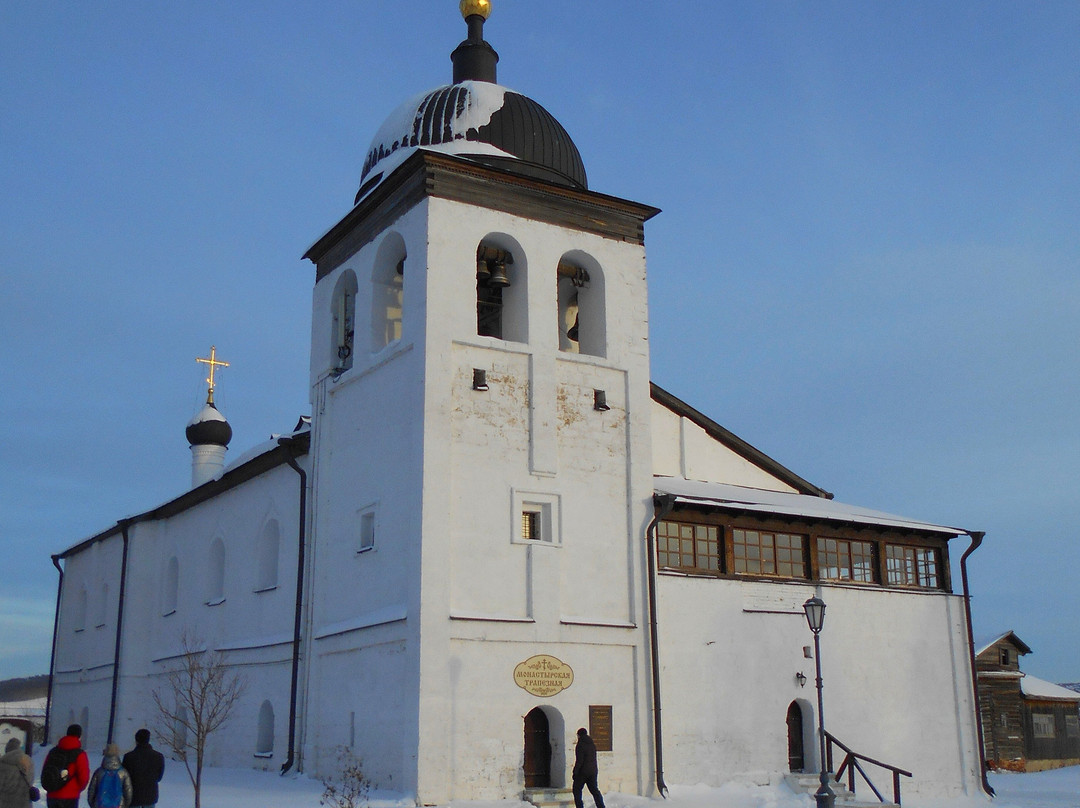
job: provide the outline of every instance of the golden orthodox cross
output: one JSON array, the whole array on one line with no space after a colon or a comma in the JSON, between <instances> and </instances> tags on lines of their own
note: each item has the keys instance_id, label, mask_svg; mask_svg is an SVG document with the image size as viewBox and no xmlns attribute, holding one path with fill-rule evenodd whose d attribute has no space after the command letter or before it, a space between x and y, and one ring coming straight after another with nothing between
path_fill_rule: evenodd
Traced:
<instances>
[{"instance_id":1,"label":"golden orthodox cross","mask_svg":"<svg viewBox=\"0 0 1080 808\"><path fill-rule=\"evenodd\" d=\"M212 345L209 358L196 358L197 362L209 365L209 375L206 380L209 385L207 403L213 406L213 395L215 384L214 379L216 367L228 367L229 363L224 361L216 360L216 347Z\"/></svg>"}]
</instances>

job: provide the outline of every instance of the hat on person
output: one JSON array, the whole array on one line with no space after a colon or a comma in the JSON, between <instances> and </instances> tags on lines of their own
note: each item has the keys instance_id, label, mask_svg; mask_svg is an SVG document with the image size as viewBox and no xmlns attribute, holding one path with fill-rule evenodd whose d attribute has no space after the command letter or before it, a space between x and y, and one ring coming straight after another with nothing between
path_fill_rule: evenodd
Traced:
<instances>
[{"instance_id":1,"label":"hat on person","mask_svg":"<svg viewBox=\"0 0 1080 808\"><path fill-rule=\"evenodd\" d=\"M135 742L138 744L147 744L150 740L150 732L148 729L142 728L135 733Z\"/></svg>"},{"instance_id":2,"label":"hat on person","mask_svg":"<svg viewBox=\"0 0 1080 808\"><path fill-rule=\"evenodd\" d=\"M12 737L7 742L5 748L5 753L8 753L17 749L21 748L22 745L19 739Z\"/></svg>"},{"instance_id":3,"label":"hat on person","mask_svg":"<svg viewBox=\"0 0 1080 808\"><path fill-rule=\"evenodd\" d=\"M103 751L104 757L119 757L120 753L120 750L118 745L114 743L110 743L106 745Z\"/></svg>"},{"instance_id":4,"label":"hat on person","mask_svg":"<svg viewBox=\"0 0 1080 808\"><path fill-rule=\"evenodd\" d=\"M77 724L71 724L68 728L66 734L73 737L77 738L81 738L82 733L82 729L81 725Z\"/></svg>"}]
</instances>

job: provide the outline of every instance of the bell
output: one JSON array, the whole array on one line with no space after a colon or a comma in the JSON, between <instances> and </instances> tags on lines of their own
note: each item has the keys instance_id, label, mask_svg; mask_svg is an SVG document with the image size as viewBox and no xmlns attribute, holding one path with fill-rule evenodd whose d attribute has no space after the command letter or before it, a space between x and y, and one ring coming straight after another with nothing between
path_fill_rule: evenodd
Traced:
<instances>
[{"instance_id":1,"label":"bell","mask_svg":"<svg viewBox=\"0 0 1080 808\"><path fill-rule=\"evenodd\" d=\"M579 342L579 315L575 317L575 322L567 332L568 339L574 342Z\"/></svg>"},{"instance_id":2,"label":"bell","mask_svg":"<svg viewBox=\"0 0 1080 808\"><path fill-rule=\"evenodd\" d=\"M488 285L492 287L504 288L510 286L511 284L507 274L504 261L499 260L491 262L491 272L488 281Z\"/></svg>"},{"instance_id":3,"label":"bell","mask_svg":"<svg viewBox=\"0 0 1080 808\"><path fill-rule=\"evenodd\" d=\"M481 282L487 282L491 275L491 272L487 260L479 257L476 264L477 268L476 272L477 280Z\"/></svg>"}]
</instances>

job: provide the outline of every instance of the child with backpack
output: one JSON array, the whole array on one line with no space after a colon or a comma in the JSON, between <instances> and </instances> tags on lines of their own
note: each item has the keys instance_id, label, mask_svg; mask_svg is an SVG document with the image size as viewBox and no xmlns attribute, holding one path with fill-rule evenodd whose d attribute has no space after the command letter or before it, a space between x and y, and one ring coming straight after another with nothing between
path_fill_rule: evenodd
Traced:
<instances>
[{"instance_id":1,"label":"child with backpack","mask_svg":"<svg viewBox=\"0 0 1080 808\"><path fill-rule=\"evenodd\" d=\"M133 792L132 783L129 775L120 762L120 749L116 744L110 743L105 748L101 766L94 772L87 790L87 798L91 808L127 808L131 804Z\"/></svg>"}]
</instances>

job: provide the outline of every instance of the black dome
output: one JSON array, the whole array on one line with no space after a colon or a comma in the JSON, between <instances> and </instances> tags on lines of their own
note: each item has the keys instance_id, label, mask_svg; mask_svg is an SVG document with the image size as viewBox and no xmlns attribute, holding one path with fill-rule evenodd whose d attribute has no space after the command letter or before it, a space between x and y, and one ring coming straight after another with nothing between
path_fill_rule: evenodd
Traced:
<instances>
[{"instance_id":1,"label":"black dome","mask_svg":"<svg viewBox=\"0 0 1080 808\"><path fill-rule=\"evenodd\" d=\"M365 161L357 200L416 149L421 148L467 157L478 162L576 189L587 189L586 173L578 149L566 131L550 113L534 100L496 84L471 80L438 88L405 103L387 119L372 142Z\"/></svg>"},{"instance_id":2,"label":"black dome","mask_svg":"<svg viewBox=\"0 0 1080 808\"><path fill-rule=\"evenodd\" d=\"M192 420L186 428L186 437L191 446L216 444L222 446L227 446L232 437L232 428L217 409L211 404L207 404Z\"/></svg>"}]
</instances>

